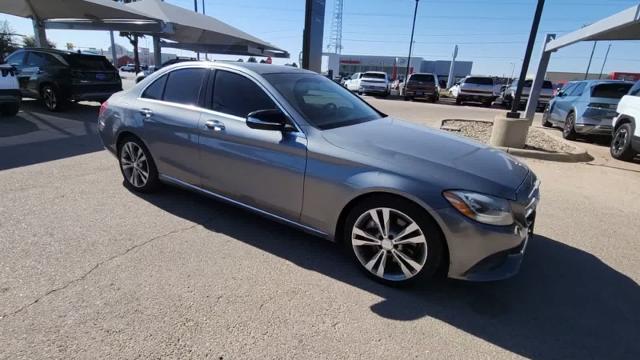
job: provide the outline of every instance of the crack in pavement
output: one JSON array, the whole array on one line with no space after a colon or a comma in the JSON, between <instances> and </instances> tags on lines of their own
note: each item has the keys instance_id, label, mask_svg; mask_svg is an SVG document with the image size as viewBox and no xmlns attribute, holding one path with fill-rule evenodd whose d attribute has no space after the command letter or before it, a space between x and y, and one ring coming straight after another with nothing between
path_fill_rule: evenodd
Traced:
<instances>
[{"instance_id":1,"label":"crack in pavement","mask_svg":"<svg viewBox=\"0 0 640 360\"><path fill-rule=\"evenodd\" d=\"M94 271L103 265L125 255L154 241L169 236L193 229L199 226L203 226L209 221L205 221L203 224L197 223L187 227L173 230L168 232L151 238L143 242L136 244L122 252L99 262L81 276L72 280L61 286L50 290L33 301L23 306L12 312L0 315L0 321L12 316L16 315L24 311L50 295L63 290L74 284L83 280L89 276Z\"/></svg>"}]
</instances>

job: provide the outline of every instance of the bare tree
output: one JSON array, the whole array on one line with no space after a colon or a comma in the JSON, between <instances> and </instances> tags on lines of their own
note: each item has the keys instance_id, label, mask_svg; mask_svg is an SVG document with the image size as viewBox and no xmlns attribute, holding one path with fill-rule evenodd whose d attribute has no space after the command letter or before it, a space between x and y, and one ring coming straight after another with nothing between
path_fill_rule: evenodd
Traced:
<instances>
[{"instance_id":1,"label":"bare tree","mask_svg":"<svg viewBox=\"0 0 640 360\"><path fill-rule=\"evenodd\" d=\"M5 19L0 25L0 62L4 62L4 57L16 50L18 46L13 39L15 35L13 30Z\"/></svg>"},{"instance_id":2,"label":"bare tree","mask_svg":"<svg viewBox=\"0 0 640 360\"><path fill-rule=\"evenodd\" d=\"M137 33L124 32L120 32L120 36L126 37L129 41L133 48L135 73L138 73L140 70L140 64L138 44L139 44L139 38L144 37L144 35L141 35Z\"/></svg>"}]
</instances>

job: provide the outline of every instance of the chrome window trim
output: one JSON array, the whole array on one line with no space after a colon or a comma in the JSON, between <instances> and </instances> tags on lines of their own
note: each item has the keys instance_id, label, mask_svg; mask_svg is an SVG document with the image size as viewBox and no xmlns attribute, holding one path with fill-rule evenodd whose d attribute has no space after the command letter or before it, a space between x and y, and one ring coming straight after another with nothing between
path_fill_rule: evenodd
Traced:
<instances>
[{"instance_id":1,"label":"chrome window trim","mask_svg":"<svg viewBox=\"0 0 640 360\"><path fill-rule=\"evenodd\" d=\"M323 237L327 237L328 234L317 229L304 225L300 223L280 216L253 206L244 203L225 196L188 183L167 175L159 174L160 179L188 189L192 189L202 193L237 206L244 208L265 216L275 219Z\"/></svg>"}]
</instances>

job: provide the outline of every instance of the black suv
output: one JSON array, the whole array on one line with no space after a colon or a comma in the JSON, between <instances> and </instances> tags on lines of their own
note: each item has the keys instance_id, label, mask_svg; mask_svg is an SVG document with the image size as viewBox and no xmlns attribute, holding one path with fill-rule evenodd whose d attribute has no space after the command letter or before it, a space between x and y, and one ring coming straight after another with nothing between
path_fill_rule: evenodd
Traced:
<instances>
[{"instance_id":1,"label":"black suv","mask_svg":"<svg viewBox=\"0 0 640 360\"><path fill-rule=\"evenodd\" d=\"M42 99L48 110L57 111L61 109L70 101L80 101L85 100L103 102L114 93L122 90L122 83L117 70L104 56L76 53L52 49L24 48L16 51L6 58L6 63L13 65L16 69L21 92L24 97L28 97Z\"/></svg>"}]
</instances>

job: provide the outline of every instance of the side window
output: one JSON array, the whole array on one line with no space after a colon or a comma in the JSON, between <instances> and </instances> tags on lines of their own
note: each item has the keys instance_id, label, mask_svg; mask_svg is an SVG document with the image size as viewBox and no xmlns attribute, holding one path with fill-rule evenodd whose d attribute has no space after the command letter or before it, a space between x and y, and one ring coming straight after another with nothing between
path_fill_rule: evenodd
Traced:
<instances>
[{"instance_id":1,"label":"side window","mask_svg":"<svg viewBox=\"0 0 640 360\"><path fill-rule=\"evenodd\" d=\"M26 66L29 67L39 67L47 65L47 61L45 57L45 54L37 52L29 52L27 56L26 62Z\"/></svg>"},{"instance_id":2,"label":"side window","mask_svg":"<svg viewBox=\"0 0 640 360\"><path fill-rule=\"evenodd\" d=\"M167 79L167 75L163 75L163 76L156 80L150 85L146 88L142 95L143 98L153 99L157 100L161 100L164 91L165 85Z\"/></svg>"},{"instance_id":3,"label":"side window","mask_svg":"<svg viewBox=\"0 0 640 360\"><path fill-rule=\"evenodd\" d=\"M251 80L241 75L217 69L215 77L212 106L212 110L244 118L250 113L257 110L273 109L277 108L273 101L269 97L258 85Z\"/></svg>"},{"instance_id":4,"label":"side window","mask_svg":"<svg viewBox=\"0 0 640 360\"><path fill-rule=\"evenodd\" d=\"M577 85L576 86L568 95L571 96L581 96L586 86L586 83L582 82Z\"/></svg>"},{"instance_id":5,"label":"side window","mask_svg":"<svg viewBox=\"0 0 640 360\"><path fill-rule=\"evenodd\" d=\"M5 59L5 62L8 64L18 66L22 66L23 64L24 57L25 53L23 52L19 52L13 54Z\"/></svg>"},{"instance_id":6,"label":"side window","mask_svg":"<svg viewBox=\"0 0 640 360\"><path fill-rule=\"evenodd\" d=\"M635 83L631 89L630 89L628 94L632 96L640 96L640 81L639 81Z\"/></svg>"},{"instance_id":7,"label":"side window","mask_svg":"<svg viewBox=\"0 0 640 360\"><path fill-rule=\"evenodd\" d=\"M165 101L189 105L195 105L199 103L199 95L201 86L208 69L202 68L187 68L175 70L169 73L166 82L163 99Z\"/></svg>"}]
</instances>

